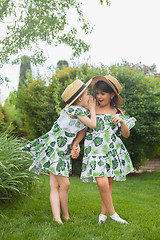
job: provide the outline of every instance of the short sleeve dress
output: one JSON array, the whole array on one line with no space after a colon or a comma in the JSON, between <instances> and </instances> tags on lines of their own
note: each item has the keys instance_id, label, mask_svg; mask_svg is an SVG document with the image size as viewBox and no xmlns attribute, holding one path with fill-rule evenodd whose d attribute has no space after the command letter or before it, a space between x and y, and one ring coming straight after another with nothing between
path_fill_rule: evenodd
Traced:
<instances>
[{"instance_id":1,"label":"short sleeve dress","mask_svg":"<svg viewBox=\"0 0 160 240\"><path fill-rule=\"evenodd\" d=\"M73 140L74 140L78 132L87 126L81 122L76 116L85 115L89 116L90 112L84 108L77 106L73 105L68 108L62 110L58 119L54 124L50 131L38 138L34 140L22 148L23 151L28 152L33 156L34 160L33 164L30 166L29 170L39 175L41 171L45 170L50 171L54 174L68 177L72 170L70 157Z\"/></svg>"},{"instance_id":2,"label":"short sleeve dress","mask_svg":"<svg viewBox=\"0 0 160 240\"><path fill-rule=\"evenodd\" d=\"M107 176L108 177L113 177L114 180L121 181L126 180L126 175L132 171L133 167L129 154L120 137L121 133L121 127L120 123L118 124L111 123L113 114L97 114L96 117L97 121L97 125L96 129L92 129L88 128L85 138L84 147L84 155L82 163L82 168L81 177L82 181L86 182L91 181L95 181L95 177ZM124 116L119 114L115 114L123 118L130 130L135 124L136 119L132 117Z\"/></svg>"}]
</instances>

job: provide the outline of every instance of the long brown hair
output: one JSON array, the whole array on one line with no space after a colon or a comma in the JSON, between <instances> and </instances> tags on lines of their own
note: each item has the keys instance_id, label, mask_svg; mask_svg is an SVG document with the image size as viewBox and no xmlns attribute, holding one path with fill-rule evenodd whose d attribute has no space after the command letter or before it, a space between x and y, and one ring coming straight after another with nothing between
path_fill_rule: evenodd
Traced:
<instances>
[{"instance_id":1,"label":"long brown hair","mask_svg":"<svg viewBox=\"0 0 160 240\"><path fill-rule=\"evenodd\" d=\"M119 107L118 109L117 102L117 96L111 86L105 82L101 80L97 82L96 82L94 86L94 90L96 91L96 89L97 89L104 92L112 94L110 93L114 93L114 96L110 103L110 105L114 107L115 109L116 107L117 113L118 113L122 115L124 115L124 111L122 111Z\"/></svg>"}]
</instances>

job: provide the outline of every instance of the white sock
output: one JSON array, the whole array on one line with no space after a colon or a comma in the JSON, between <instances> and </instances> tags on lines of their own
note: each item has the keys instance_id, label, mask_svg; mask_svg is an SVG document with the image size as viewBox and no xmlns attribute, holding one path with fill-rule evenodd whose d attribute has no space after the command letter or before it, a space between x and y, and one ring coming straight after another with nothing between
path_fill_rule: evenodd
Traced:
<instances>
[{"instance_id":1,"label":"white sock","mask_svg":"<svg viewBox=\"0 0 160 240\"><path fill-rule=\"evenodd\" d=\"M101 224L101 222L105 222L107 218L107 216L102 214L99 214L99 222L97 223Z\"/></svg>"},{"instance_id":2,"label":"white sock","mask_svg":"<svg viewBox=\"0 0 160 240\"><path fill-rule=\"evenodd\" d=\"M110 217L114 220L118 222L127 224L129 223L121 218L120 217L116 212L114 212L116 213L111 216Z\"/></svg>"}]
</instances>

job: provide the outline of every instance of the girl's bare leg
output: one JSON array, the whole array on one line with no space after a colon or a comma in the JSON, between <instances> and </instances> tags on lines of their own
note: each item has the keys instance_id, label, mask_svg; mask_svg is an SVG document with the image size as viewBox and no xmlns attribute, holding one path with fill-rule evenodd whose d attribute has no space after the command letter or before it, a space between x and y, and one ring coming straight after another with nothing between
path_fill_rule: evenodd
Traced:
<instances>
[{"instance_id":1,"label":"girl's bare leg","mask_svg":"<svg viewBox=\"0 0 160 240\"><path fill-rule=\"evenodd\" d=\"M68 192L70 185L70 183L68 177L60 176L58 176L58 181L60 188L59 186L59 191L60 205L63 217L68 220L69 219L68 206Z\"/></svg>"},{"instance_id":2,"label":"girl's bare leg","mask_svg":"<svg viewBox=\"0 0 160 240\"><path fill-rule=\"evenodd\" d=\"M60 215L60 204L59 189L59 185L57 180L57 176L50 172L50 202L53 215L53 219L57 222L62 224L62 221Z\"/></svg>"},{"instance_id":3,"label":"girl's bare leg","mask_svg":"<svg viewBox=\"0 0 160 240\"><path fill-rule=\"evenodd\" d=\"M106 177L97 177L96 179L97 183L100 193L102 201L102 211L104 212L99 215L104 214L101 216L99 216L99 223L101 223L100 220L104 221L106 220L106 216L103 215L106 215L107 211L109 212L110 216L113 220L121 223L128 224L128 222L120 217L115 211L114 208L112 200L112 182L111 178L110 180Z\"/></svg>"},{"instance_id":4,"label":"girl's bare leg","mask_svg":"<svg viewBox=\"0 0 160 240\"><path fill-rule=\"evenodd\" d=\"M109 181L107 177L96 177L97 186L98 186L101 197L102 200L105 207L104 211L108 210L108 211L110 215L110 216L114 214L115 212L115 211L112 200L112 196L110 192Z\"/></svg>"},{"instance_id":5,"label":"girl's bare leg","mask_svg":"<svg viewBox=\"0 0 160 240\"><path fill-rule=\"evenodd\" d=\"M102 199L101 201L101 214L106 215L107 215L107 211L108 211ZM109 177L108 176L109 188L111 196L112 198L112 190L113 178Z\"/></svg>"},{"instance_id":6,"label":"girl's bare leg","mask_svg":"<svg viewBox=\"0 0 160 240\"><path fill-rule=\"evenodd\" d=\"M60 209L62 212L62 214L64 218L68 220L69 219L68 206L68 192L70 185L70 183L68 177L63 176L55 175L51 172L50 173L50 201L53 215L53 219L59 223L63 223L62 222L60 215Z\"/></svg>"}]
</instances>

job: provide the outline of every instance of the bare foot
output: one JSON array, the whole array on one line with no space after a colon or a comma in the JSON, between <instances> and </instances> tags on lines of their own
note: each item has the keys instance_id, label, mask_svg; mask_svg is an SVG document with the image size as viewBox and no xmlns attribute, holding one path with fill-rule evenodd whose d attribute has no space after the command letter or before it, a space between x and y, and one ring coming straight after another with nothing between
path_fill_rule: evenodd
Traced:
<instances>
[{"instance_id":1,"label":"bare foot","mask_svg":"<svg viewBox=\"0 0 160 240\"><path fill-rule=\"evenodd\" d=\"M60 224L64 224L63 223L61 219L57 220L58 219L53 219L54 221Z\"/></svg>"},{"instance_id":2,"label":"bare foot","mask_svg":"<svg viewBox=\"0 0 160 240\"><path fill-rule=\"evenodd\" d=\"M70 219L69 214L65 216L62 217L66 220L69 220Z\"/></svg>"}]
</instances>

